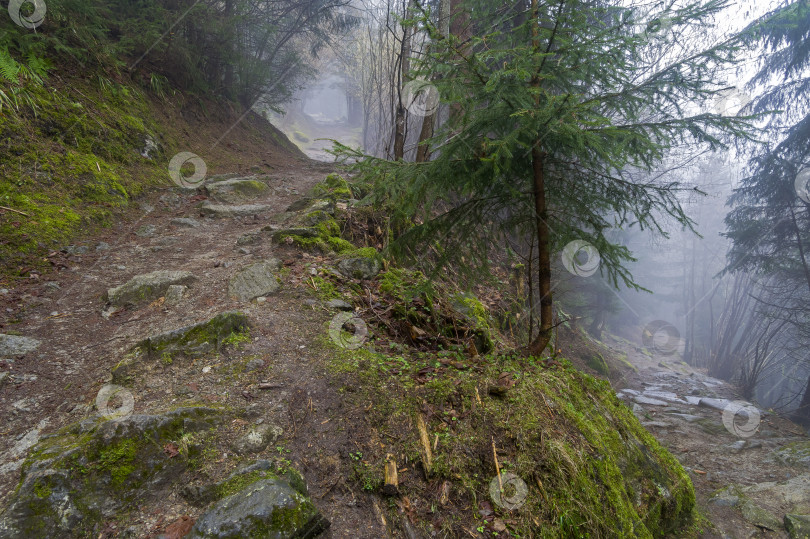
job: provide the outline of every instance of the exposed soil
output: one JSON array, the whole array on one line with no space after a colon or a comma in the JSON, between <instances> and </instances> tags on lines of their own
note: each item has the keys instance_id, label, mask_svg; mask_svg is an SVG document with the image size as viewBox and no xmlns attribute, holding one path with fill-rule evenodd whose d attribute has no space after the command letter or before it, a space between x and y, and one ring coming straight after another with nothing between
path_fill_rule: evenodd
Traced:
<instances>
[{"instance_id":1,"label":"exposed soil","mask_svg":"<svg viewBox=\"0 0 810 539\"><path fill-rule=\"evenodd\" d=\"M353 434L357 424L363 425L362 411L344 409L340 396L322 370L325 353L312 344L325 334L325 323L334 314L307 302L306 265L316 260L292 246L249 245L249 255L239 251L235 241L243 234L263 227L269 214L283 211L298 195L325 177L330 168L313 161L291 168L279 167L272 174L270 197L255 202L272 205L273 212L248 218L215 220L201 219L197 213L198 196L182 195L177 207L160 201L160 191L140 201L141 211L134 210L105 233L76 245L89 247L86 255L54 255L59 270L33 282L24 282L0 296L0 331L37 338L43 345L22 358L0 364L14 379L0 388L0 471L0 503L4 502L16 484L27 441L93 414L91 405L125 350L143 337L208 319L219 312L240 309L255 323L251 330L252 341L235 350L194 365L169 365L149 374L145 386L134 389L135 413L142 413L189 399L249 407L249 416L283 427L285 433L276 445L266 450L265 459L283 454L306 476L313 500L332 524L328 537L383 537L385 533L375 513L372 498L356 493L343 479L349 472L342 456L356 450ZM158 302L104 317L102 296L107 288L126 282L130 277L159 269L188 270L198 277L180 304L170 307ZM272 252L290 270L280 292L263 303L242 304L228 298L227 281L239 268L270 257ZM175 495L166 503L143 513L143 529L156 529L194 511ZM227 365L240 374L249 359L262 359L265 366L245 376L227 377ZM203 225L198 228L178 228L168 223L175 217L196 217ZM224 449L221 458L223 475L240 461ZM148 224L157 227L153 237L141 237L134 233ZM247 420L234 423L234 438L247 428ZM258 390L258 382L272 382L273 389ZM95 251L100 241L109 244L109 250Z\"/></svg>"}]
</instances>

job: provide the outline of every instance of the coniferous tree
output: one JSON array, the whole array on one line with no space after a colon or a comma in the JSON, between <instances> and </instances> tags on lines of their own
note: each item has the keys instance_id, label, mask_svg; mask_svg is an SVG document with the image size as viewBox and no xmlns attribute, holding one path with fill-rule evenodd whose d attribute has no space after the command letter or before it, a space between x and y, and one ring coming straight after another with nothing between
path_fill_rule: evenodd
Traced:
<instances>
[{"instance_id":1,"label":"coniferous tree","mask_svg":"<svg viewBox=\"0 0 810 539\"><path fill-rule=\"evenodd\" d=\"M763 296L771 315L791 324L798 339L810 339L810 318L806 309L810 303L810 171L810 82L807 71L810 66L810 0L792 0L756 21L746 29L743 35L754 46L764 45L769 54L763 56L760 69L751 82L751 86L765 86L766 90L749 107L755 111L776 110L768 124L769 142L749 163L749 172L729 200L732 210L727 217L728 236L733 243L728 257L728 272L750 272L767 284ZM810 378L798 414L810 421Z\"/></svg>"},{"instance_id":2,"label":"coniferous tree","mask_svg":"<svg viewBox=\"0 0 810 539\"><path fill-rule=\"evenodd\" d=\"M692 225L677 199L684 186L673 180L654 180L647 174L677 145L689 142L718 148L723 135L747 136L747 119L697 111L693 104L709 101L723 88L715 70L733 61L736 44L733 40L704 46L695 38L729 2L722 0L701 1L655 13L644 13L625 2L594 0L494 3L487 0L468 0L462 4L472 32L462 40L452 33L444 36L425 13L419 23L432 28L433 48L417 63L415 76L436 74L435 83L443 101L451 107L450 120L427 142L435 159L426 163L388 162L340 147L340 154L357 159L352 170L377 181L376 197L392 201L398 213L420 224L403 234L394 246L406 254L416 242L431 242L439 264L454 258L470 269L486 269L490 251L505 232L535 235L539 252L536 283L540 299L540 332L527 351L538 355L548 344L553 326L551 267L553 256L572 240L584 240L599 250L602 272L613 285L637 287L625 266L633 257L628 249L609 240L609 230L634 225L666 234L658 219L665 215L688 227Z\"/></svg>"}]
</instances>

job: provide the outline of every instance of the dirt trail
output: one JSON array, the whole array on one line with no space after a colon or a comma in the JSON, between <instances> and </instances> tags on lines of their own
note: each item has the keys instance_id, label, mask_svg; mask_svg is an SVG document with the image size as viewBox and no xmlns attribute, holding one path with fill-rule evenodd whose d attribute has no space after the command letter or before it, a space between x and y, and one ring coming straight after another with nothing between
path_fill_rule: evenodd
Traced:
<instances>
[{"instance_id":1,"label":"dirt trail","mask_svg":"<svg viewBox=\"0 0 810 539\"><path fill-rule=\"evenodd\" d=\"M18 481L20 467L28 449L43 435L95 414L92 406L101 387L110 380L110 373L128 348L144 337L209 319L217 313L237 309L246 313L252 322L250 343L190 368L170 366L147 378L146 387L134 389L135 413L147 413L191 399L248 408L247 420L233 424L234 437L245 431L248 422L265 422L283 427L283 437L257 458L286 457L306 476L313 501L333 525L325 537L385 538L372 498L352 491L343 479L349 473L342 457L355 449L352 438L353 429L347 417L362 422L362 412L344 409L341 397L322 370L325 352L312 345L325 335L325 323L333 314L311 298L305 282L315 258L291 246L272 245L269 238L253 245L237 246L237 238L266 226L271 216L282 211L331 171L330 166L315 161L285 169L278 169L268 178L269 194L250 203L270 205L270 209L251 216L228 219L201 218L199 211L200 195L168 189L140 201L138 208L101 236L87 240L50 259L60 270L10 290L0 287L0 333L25 336L42 341L36 350L17 357L0 358L0 503L2 507ZM189 271L198 278L176 305L161 301L105 315L102 296L108 288L122 284L136 275L164 269ZM240 302L229 297L228 280L241 268L272 256L284 261L285 272L281 290L263 302ZM138 529L159 532L162 526L193 510L176 493L158 507L143 509ZM174 218L194 218L200 226L188 228L171 223ZM223 469L233 469L232 457L225 453L221 458ZM218 375L226 365L233 365L233 376ZM271 381L274 389L258 390L261 381Z\"/></svg>"},{"instance_id":2,"label":"dirt trail","mask_svg":"<svg viewBox=\"0 0 810 539\"><path fill-rule=\"evenodd\" d=\"M616 354L624 354L637 370L615 385L621 397L636 413L643 425L676 456L692 477L699 505L717 530L706 532L705 537L747 538L752 537L789 537L781 523L786 513L806 513L810 507L810 469L801 462L803 453L784 449L791 444L807 442L808 438L801 427L776 414L754 408L738 408L733 402L744 402L734 387L689 366L676 354L657 353L638 344L611 336L604 341ZM726 493L716 496L717 491L733 485L743 487L743 496ZM767 511L779 524L757 511L754 505Z\"/></svg>"},{"instance_id":3,"label":"dirt trail","mask_svg":"<svg viewBox=\"0 0 810 539\"><path fill-rule=\"evenodd\" d=\"M321 260L289 245L272 245L269 240L237 244L240 237L259 230L330 172L330 166L315 161L277 170L268 178L269 194L250 203L270 206L252 216L224 219L201 218L199 207L201 195L169 189L152 194L112 229L49 258L58 271L8 290L0 287L0 333L20 335L42 341L34 351L14 357L0 357L0 506L17 483L25 453L42 435L94 414L92 404L126 349L144 337L208 319L220 312L240 309L252 320L251 341L241 348L189 367L166 365L135 390L135 412L142 413L178 404L189 398L247 408L247 420L233 424L234 438L245 431L248 421L278 425L285 433L264 456L285 456L306 476L314 503L333 524L326 537L377 538L391 536L382 521L379 503L373 496L353 491L345 480L352 472L345 456L357 450L355 433L363 422L363 409L348 409L341 395L323 370L329 354L317 345L333 312L311 298L306 279ZM788 536L772 523L753 525L748 502L730 497L712 498L714 491L732 485L752 488L744 498L781 519L788 512L810 513L810 474L800 461L785 465L774 458L778 450L793 442L808 440L797 426L773 414L764 413L753 437L737 437L724 427L721 413L726 401L738 398L730 386L712 379L669 356L651 358L639 345L611 338L606 343L639 370L622 381L621 394L651 432L668 447L691 473L701 506L717 529L706 537ZM138 275L161 269L190 271L197 279L177 303L159 301L115 313L104 313L103 292ZM262 302L239 302L228 296L228 281L239 269L274 256L286 267L281 291ZM176 494L159 506L143 509L138 529L159 532L162 526L193 510ZM176 218L195 218L200 226L179 226ZM236 465L226 451L221 460L224 471ZM270 381L273 389L259 390L258 383ZM233 375L221 375L229 364Z\"/></svg>"}]
</instances>

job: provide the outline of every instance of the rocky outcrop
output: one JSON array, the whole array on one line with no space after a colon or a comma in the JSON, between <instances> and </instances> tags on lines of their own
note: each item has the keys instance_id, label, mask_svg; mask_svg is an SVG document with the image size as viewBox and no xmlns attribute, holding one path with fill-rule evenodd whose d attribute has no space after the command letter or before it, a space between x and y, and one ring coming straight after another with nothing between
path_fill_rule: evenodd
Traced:
<instances>
[{"instance_id":1,"label":"rocky outcrop","mask_svg":"<svg viewBox=\"0 0 810 539\"><path fill-rule=\"evenodd\" d=\"M0 517L0 536L5 538L64 537L97 537L101 523L127 508L163 497L170 486L178 482L187 469L189 460L201 451L201 446L186 443L184 455L169 456L164 450L165 444L181 444L184 435L187 439L222 422L222 412L211 408L198 407L179 409L156 415L135 415L115 421L86 420L40 440L22 466L22 475L19 488Z\"/></svg>"}]
</instances>

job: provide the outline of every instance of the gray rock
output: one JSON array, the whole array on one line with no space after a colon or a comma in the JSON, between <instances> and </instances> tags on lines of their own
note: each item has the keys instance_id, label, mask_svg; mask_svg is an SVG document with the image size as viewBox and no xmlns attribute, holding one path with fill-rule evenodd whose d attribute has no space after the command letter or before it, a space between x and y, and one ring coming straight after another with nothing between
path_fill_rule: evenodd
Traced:
<instances>
[{"instance_id":1,"label":"gray rock","mask_svg":"<svg viewBox=\"0 0 810 539\"><path fill-rule=\"evenodd\" d=\"M665 406L667 403L664 401L659 400L642 396L635 396L633 399L636 403L641 404L648 405L661 406Z\"/></svg>"},{"instance_id":2,"label":"gray rock","mask_svg":"<svg viewBox=\"0 0 810 539\"><path fill-rule=\"evenodd\" d=\"M237 240L237 246L241 246L254 245L260 243L262 238L260 233L252 232L251 233L247 233L241 236Z\"/></svg>"},{"instance_id":3,"label":"gray rock","mask_svg":"<svg viewBox=\"0 0 810 539\"><path fill-rule=\"evenodd\" d=\"M751 524L758 527L765 528L772 531L778 531L781 527L781 522L771 513L748 499L744 499L739 506L744 519Z\"/></svg>"},{"instance_id":4,"label":"gray rock","mask_svg":"<svg viewBox=\"0 0 810 539\"><path fill-rule=\"evenodd\" d=\"M178 227L185 228L197 228L201 226L200 222L192 218L175 218L170 221L170 224Z\"/></svg>"},{"instance_id":5,"label":"gray rock","mask_svg":"<svg viewBox=\"0 0 810 539\"><path fill-rule=\"evenodd\" d=\"M266 478L252 483L238 492L221 500L199 518L188 538L225 538L258 537L270 539L307 539L316 537L329 527L329 522L321 516L311 501L280 479Z\"/></svg>"},{"instance_id":6,"label":"gray rock","mask_svg":"<svg viewBox=\"0 0 810 539\"><path fill-rule=\"evenodd\" d=\"M0 334L0 357L9 356L22 356L34 350L40 346L41 342L35 339L28 337L12 335Z\"/></svg>"},{"instance_id":7,"label":"gray rock","mask_svg":"<svg viewBox=\"0 0 810 539\"><path fill-rule=\"evenodd\" d=\"M743 497L735 486L731 486L723 489L714 494L708 503L724 507L733 507L738 505Z\"/></svg>"},{"instance_id":8,"label":"gray rock","mask_svg":"<svg viewBox=\"0 0 810 539\"><path fill-rule=\"evenodd\" d=\"M248 432L235 440L232 447L235 452L242 455L252 453L258 453L264 450L270 444L275 442L283 433L283 429L277 426L264 424L253 428Z\"/></svg>"},{"instance_id":9,"label":"gray rock","mask_svg":"<svg viewBox=\"0 0 810 539\"><path fill-rule=\"evenodd\" d=\"M372 279L381 271L382 266L379 260L375 258L362 258L352 258L341 260L337 267L341 274L347 277L358 279Z\"/></svg>"},{"instance_id":10,"label":"gray rock","mask_svg":"<svg viewBox=\"0 0 810 539\"><path fill-rule=\"evenodd\" d=\"M213 218L229 218L251 216L257 215L271 211L272 207L268 205L260 205L256 204L250 205L232 205L234 206L205 203L200 208L201 213L205 216Z\"/></svg>"},{"instance_id":11,"label":"gray rock","mask_svg":"<svg viewBox=\"0 0 810 539\"><path fill-rule=\"evenodd\" d=\"M110 249L110 245L108 243L104 242L100 242L96 245L95 250L98 251L105 251Z\"/></svg>"},{"instance_id":12,"label":"gray rock","mask_svg":"<svg viewBox=\"0 0 810 539\"><path fill-rule=\"evenodd\" d=\"M242 270L233 277L229 283L229 295L236 298L241 301L249 301L255 298L268 295L276 292L281 287L275 273L281 266L280 260L274 259L270 259L263 262L251 265Z\"/></svg>"},{"instance_id":13,"label":"gray rock","mask_svg":"<svg viewBox=\"0 0 810 539\"><path fill-rule=\"evenodd\" d=\"M183 458L168 458L162 449L168 442L175 442L185 435L207 430L222 421L221 411L203 407L179 408L159 415L134 415L115 421L88 419L65 428L53 435L43 437L33 449L32 456L23 464L20 483L0 517L0 537L14 539L37 537L96 537L95 523L111 518L132 505L132 500L143 502L164 499L168 496L173 482L186 471L188 460ZM192 443L189 451L201 452L202 447Z\"/></svg>"},{"instance_id":14,"label":"gray rock","mask_svg":"<svg viewBox=\"0 0 810 539\"><path fill-rule=\"evenodd\" d=\"M4 383L9 379L9 374L7 371L4 371L0 372L0 388L3 387Z\"/></svg>"},{"instance_id":15,"label":"gray rock","mask_svg":"<svg viewBox=\"0 0 810 539\"><path fill-rule=\"evenodd\" d=\"M180 197L177 193L173 192L168 192L159 197L159 201L165 205L171 207L175 207L179 205L181 201Z\"/></svg>"},{"instance_id":16,"label":"gray rock","mask_svg":"<svg viewBox=\"0 0 810 539\"><path fill-rule=\"evenodd\" d=\"M140 227L135 231L136 236L143 237L153 237L156 233L156 226L151 224L147 224Z\"/></svg>"},{"instance_id":17,"label":"gray rock","mask_svg":"<svg viewBox=\"0 0 810 539\"><path fill-rule=\"evenodd\" d=\"M247 363L245 367L246 371L250 372L264 368L265 364L264 360L256 358L256 359L251 360Z\"/></svg>"},{"instance_id":18,"label":"gray rock","mask_svg":"<svg viewBox=\"0 0 810 539\"><path fill-rule=\"evenodd\" d=\"M133 305L142 302L156 299L164 295L170 285L187 285L196 280L195 276L189 272L183 271L176 271L161 270L136 276L123 285L108 290L105 297L108 303L115 306Z\"/></svg>"},{"instance_id":19,"label":"gray rock","mask_svg":"<svg viewBox=\"0 0 810 539\"><path fill-rule=\"evenodd\" d=\"M810 515L802 515L786 514L784 518L784 526L791 539L806 539L810 538Z\"/></svg>"},{"instance_id":20,"label":"gray rock","mask_svg":"<svg viewBox=\"0 0 810 539\"><path fill-rule=\"evenodd\" d=\"M267 184L254 178L234 178L207 184L205 187L208 194L213 200L229 204L237 204L260 197L269 191Z\"/></svg>"},{"instance_id":21,"label":"gray rock","mask_svg":"<svg viewBox=\"0 0 810 539\"><path fill-rule=\"evenodd\" d=\"M188 287L181 285L170 285L167 289L165 295L165 303L168 305L175 305L179 303L182 299Z\"/></svg>"},{"instance_id":22,"label":"gray rock","mask_svg":"<svg viewBox=\"0 0 810 539\"><path fill-rule=\"evenodd\" d=\"M63 249L64 252L69 255L81 255L87 253L89 249L85 246L70 245Z\"/></svg>"},{"instance_id":23,"label":"gray rock","mask_svg":"<svg viewBox=\"0 0 810 539\"><path fill-rule=\"evenodd\" d=\"M345 301L341 299L333 299L328 301L326 305L332 308L344 311L353 311L354 309L352 305Z\"/></svg>"},{"instance_id":24,"label":"gray rock","mask_svg":"<svg viewBox=\"0 0 810 539\"><path fill-rule=\"evenodd\" d=\"M159 359L165 363L171 363L178 357L200 356L221 349L229 337L247 332L249 328L248 319L244 313L234 311L221 313L207 321L152 336L137 343L126 355L112 371L112 383L125 386L136 373L140 372L139 367L143 361Z\"/></svg>"}]
</instances>

